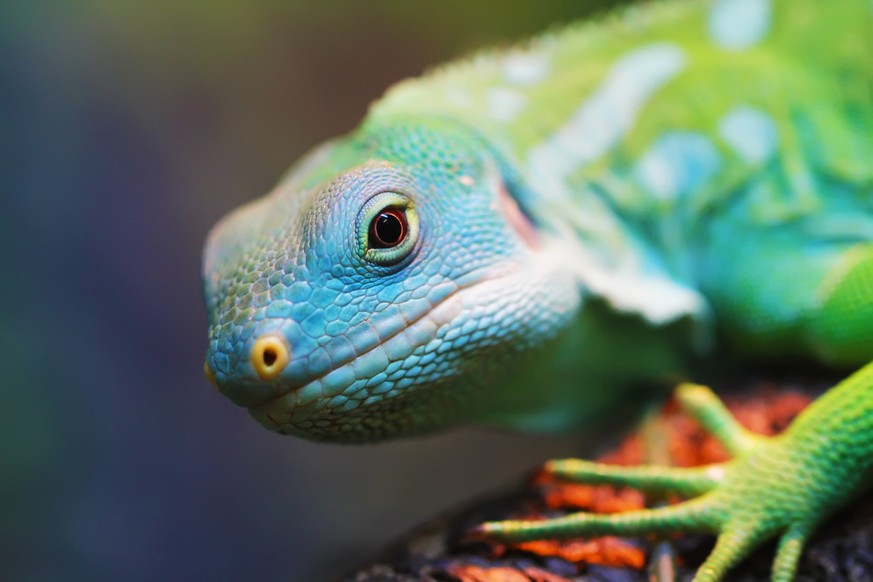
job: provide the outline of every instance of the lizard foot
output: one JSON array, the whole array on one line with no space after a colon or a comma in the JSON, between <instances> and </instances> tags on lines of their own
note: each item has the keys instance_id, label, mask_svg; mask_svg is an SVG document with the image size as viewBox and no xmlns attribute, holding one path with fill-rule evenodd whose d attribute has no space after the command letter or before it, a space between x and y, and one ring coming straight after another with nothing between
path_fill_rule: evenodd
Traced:
<instances>
[{"instance_id":1,"label":"lizard foot","mask_svg":"<svg viewBox=\"0 0 873 582\"><path fill-rule=\"evenodd\" d=\"M554 519L497 521L481 524L473 533L478 536L508 542L607 535L636 536L694 531L712 532L718 535L715 547L693 579L698 582L721 580L727 571L763 542L775 537L780 538L772 570L773 581L788 581L793 578L803 546L814 528L844 494L835 475L823 476L829 470L814 463L818 441L806 442L804 430L770 437L753 434L739 424L721 402L707 387L684 383L677 388L677 398L681 406L728 449L734 459L724 463L692 468L676 468L652 466L620 467L574 459L549 461L546 471L561 479L596 484L630 486L646 492L675 493L690 499L671 506L606 515L581 512Z\"/></svg>"}]
</instances>

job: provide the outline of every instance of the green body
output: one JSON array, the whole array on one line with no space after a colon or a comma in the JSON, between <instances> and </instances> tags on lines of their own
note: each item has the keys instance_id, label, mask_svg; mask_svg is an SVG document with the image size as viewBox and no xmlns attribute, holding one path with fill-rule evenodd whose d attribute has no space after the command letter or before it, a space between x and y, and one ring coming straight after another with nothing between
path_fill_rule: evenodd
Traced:
<instances>
[{"instance_id":1,"label":"green body","mask_svg":"<svg viewBox=\"0 0 873 582\"><path fill-rule=\"evenodd\" d=\"M720 345L748 358L801 357L850 369L873 360L873 5L867 0L799 1L725 0L709 3L676 0L643 6L544 36L516 49L483 54L393 87L355 132L319 148L292 169L274 192L227 217L211 234L203 264L211 333L206 371L218 388L273 430L324 440L359 442L423 433L467 421L539 430L578 427L637 400L633 390L653 390L684 374ZM738 504L766 523L728 548L751 546L772 535L787 535L773 576L790 577L802 540L824 515L869 484L873 467L873 386L868 370L833 391L773 443L725 435L741 458L714 476L680 475L700 497L686 514L638 519L631 531L694 527L736 534ZM795 487L763 509L736 501L748 490L776 491L780 479ZM790 479L755 464L774 455L802 474ZM744 553L715 548L711 579ZM383 245L375 225L395 219L399 239ZM582 518L569 533L602 531ZM536 531L518 523L503 532ZM731 423L720 416L715 431Z\"/></svg>"}]
</instances>

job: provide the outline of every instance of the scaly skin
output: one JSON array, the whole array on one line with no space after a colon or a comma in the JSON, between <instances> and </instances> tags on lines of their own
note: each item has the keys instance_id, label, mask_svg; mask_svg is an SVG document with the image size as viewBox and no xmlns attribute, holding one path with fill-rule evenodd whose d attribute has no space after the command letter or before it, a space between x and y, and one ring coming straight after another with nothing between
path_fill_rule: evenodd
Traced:
<instances>
[{"instance_id":1,"label":"scaly skin","mask_svg":"<svg viewBox=\"0 0 873 582\"><path fill-rule=\"evenodd\" d=\"M652 393L711 351L717 338L738 353L759 359L790 355L856 369L873 359L873 19L870 1L722 0L712 4L675 0L643 6L542 37L519 49L482 55L393 87L352 134L324 145L295 166L271 194L227 216L209 235L203 270L211 326L205 372L221 391L272 430L327 441L363 442L424 433L469 421L534 430L556 430L584 425L639 399L641 385ZM721 532L719 543L697 577L715 581L753 546L772 536L782 536L773 578L790 579L805 538L821 519L869 485L873 455L873 375L868 366L815 403L783 436L768 440L748 437L700 388L682 388L682 400L734 451L735 461L713 469L616 471L579 462L552 462L552 471L589 480L617 480L646 488L665 488L700 496L679 506L618 517L575 516L543 524L487 524L482 531L507 539L697 529Z\"/></svg>"}]
</instances>

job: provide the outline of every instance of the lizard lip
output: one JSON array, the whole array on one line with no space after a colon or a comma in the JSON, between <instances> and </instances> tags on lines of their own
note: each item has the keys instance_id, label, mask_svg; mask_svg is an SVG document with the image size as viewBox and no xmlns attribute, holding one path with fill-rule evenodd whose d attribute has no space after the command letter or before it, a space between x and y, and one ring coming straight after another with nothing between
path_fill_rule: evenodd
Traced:
<instances>
[{"instance_id":1,"label":"lizard lip","mask_svg":"<svg viewBox=\"0 0 873 582\"><path fill-rule=\"evenodd\" d=\"M384 379L374 381L375 376L368 378L353 378L349 383L349 370L354 366L366 368L371 357L373 361L385 361L385 351L392 354L392 362L401 360L423 345L432 340L437 329L450 321L460 313L462 306L458 298L463 292L482 283L500 278L506 273L499 273L492 269L468 274L457 287L415 318L407 320L408 324L365 351L340 363L317 377L298 385L288 387L280 393L247 408L263 423L278 429L290 422L290 414L294 409L349 392L349 387L355 382L361 382L361 387L353 391L368 394ZM276 418L277 413L289 415L285 423Z\"/></svg>"},{"instance_id":2,"label":"lizard lip","mask_svg":"<svg viewBox=\"0 0 873 582\"><path fill-rule=\"evenodd\" d=\"M453 300L459 293L482 282L495 278L496 274L492 268L485 272L479 271L470 273L464 276L460 282L456 282L456 287L434 302L430 307L411 317L403 318L407 324L381 338L378 342L357 354L338 362L329 369L318 375L303 382L285 385L281 391L255 403L247 405L250 410L270 408L279 401L286 401L286 406L302 405L321 398L329 398L343 393L348 386L348 372L352 366L365 367L372 361L385 360L384 352L389 349L394 355L393 361L403 357L397 357L397 352L410 352L431 340L438 328L446 323L458 313L461 307ZM361 380L364 386L373 379L350 378L353 382Z\"/></svg>"}]
</instances>

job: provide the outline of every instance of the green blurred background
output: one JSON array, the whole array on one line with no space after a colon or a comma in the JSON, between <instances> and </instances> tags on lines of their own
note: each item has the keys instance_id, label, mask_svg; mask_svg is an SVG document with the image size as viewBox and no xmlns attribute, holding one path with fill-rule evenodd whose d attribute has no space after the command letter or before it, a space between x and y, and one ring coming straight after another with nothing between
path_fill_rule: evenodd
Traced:
<instances>
[{"instance_id":1,"label":"green blurred background","mask_svg":"<svg viewBox=\"0 0 873 582\"><path fill-rule=\"evenodd\" d=\"M206 329L198 276L201 245L209 226L230 209L269 190L288 165L315 143L350 130L388 84L482 45L506 42L591 12L597 2L461 2L251 0L247 2L188 1L67 0L0 3L0 268L0 578L20 580L272 579L315 580L338 576L418 522L551 456L574 452L575 439L532 438L470 430L418 441L367 447L322 446L268 433L211 388L201 374Z\"/></svg>"}]
</instances>

